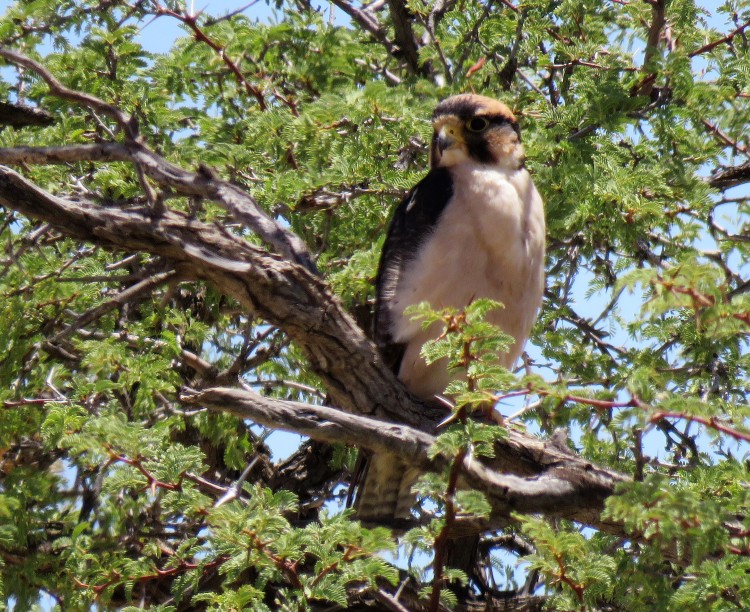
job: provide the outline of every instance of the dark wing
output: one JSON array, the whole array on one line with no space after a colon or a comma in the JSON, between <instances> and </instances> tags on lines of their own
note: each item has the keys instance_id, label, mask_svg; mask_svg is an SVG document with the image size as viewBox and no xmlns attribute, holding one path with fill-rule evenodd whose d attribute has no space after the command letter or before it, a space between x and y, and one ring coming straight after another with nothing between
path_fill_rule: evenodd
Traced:
<instances>
[{"instance_id":1,"label":"dark wing","mask_svg":"<svg viewBox=\"0 0 750 612\"><path fill-rule=\"evenodd\" d=\"M420 246L433 229L453 194L453 182L448 168L434 168L413 188L396 209L388 230L382 251L376 284L376 303L374 323L374 338L386 362L397 374L406 346L395 342L392 335L393 323L387 304L394 296L407 264L417 253Z\"/></svg>"}]
</instances>

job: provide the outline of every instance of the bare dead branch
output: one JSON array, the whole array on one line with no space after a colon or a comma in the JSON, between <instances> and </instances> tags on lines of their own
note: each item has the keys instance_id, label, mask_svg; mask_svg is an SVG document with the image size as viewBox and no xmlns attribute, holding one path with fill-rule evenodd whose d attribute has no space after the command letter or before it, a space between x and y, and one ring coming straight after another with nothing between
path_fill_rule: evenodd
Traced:
<instances>
[{"instance_id":1,"label":"bare dead branch","mask_svg":"<svg viewBox=\"0 0 750 612\"><path fill-rule=\"evenodd\" d=\"M613 493L617 485L629 480L626 476L595 466L565 450L550 445L520 432L510 431L508 438L497 442L498 457L485 466L469 456L461 462L461 479L472 487L485 493L493 506L493 520L504 524L511 512L543 512L549 515L573 519L603 530L619 533L621 528L602 521L599 516L604 500ZM346 413L339 409L265 397L253 391L228 388L214 388L182 395L183 402L230 413L272 428L293 431L327 443L345 441L377 452L396 455L410 464L424 469L439 470L449 465L448 458L429 459L429 449L435 439L430 433L417 428ZM493 523L457 521L456 532L491 529Z\"/></svg>"},{"instance_id":2,"label":"bare dead branch","mask_svg":"<svg viewBox=\"0 0 750 612\"><path fill-rule=\"evenodd\" d=\"M12 63L26 68L38 74L47 84L52 95L88 107L109 117L115 121L129 139L138 141L139 133L137 122L134 116L130 116L115 106L107 103L92 95L67 88L43 65L24 55L4 47L0 47L0 56Z\"/></svg>"},{"instance_id":3,"label":"bare dead branch","mask_svg":"<svg viewBox=\"0 0 750 612\"><path fill-rule=\"evenodd\" d=\"M155 218L147 208L122 210L102 207L87 201L73 201L51 195L7 167L0 166L0 205L35 219L43 220L67 236L92 242L108 249L146 252L164 257L180 268L186 278L198 278L211 282L221 291L235 298L247 310L282 328L306 353L313 371L322 378L335 404L347 410L412 424L421 423L430 412L411 399L381 359L375 346L370 342L323 282L301 265L283 259L218 228L170 210ZM175 168L179 174L174 181L186 178L185 188L202 184L199 177ZM228 185L226 189L241 194L241 190ZM175 167L160 168L166 173ZM445 415L433 414L436 421Z\"/></svg>"},{"instance_id":4,"label":"bare dead branch","mask_svg":"<svg viewBox=\"0 0 750 612\"><path fill-rule=\"evenodd\" d=\"M255 232L267 243L283 255L312 271L316 269L312 257L303 241L265 213L248 193L208 171L194 173L183 169L169 162L140 143L102 143L61 146L57 147L26 147L0 148L0 164L50 164L86 161L129 161L134 163L150 178L163 186L168 186L183 195L199 196L219 203L236 219Z\"/></svg>"}]
</instances>

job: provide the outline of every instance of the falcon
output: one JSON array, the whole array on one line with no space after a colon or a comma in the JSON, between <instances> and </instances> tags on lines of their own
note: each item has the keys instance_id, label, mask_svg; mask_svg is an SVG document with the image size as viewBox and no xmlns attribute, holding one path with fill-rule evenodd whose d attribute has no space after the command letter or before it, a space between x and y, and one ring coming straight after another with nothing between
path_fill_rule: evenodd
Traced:
<instances>
[{"instance_id":1,"label":"falcon","mask_svg":"<svg viewBox=\"0 0 750 612\"><path fill-rule=\"evenodd\" d=\"M451 379L444 359L428 365L420 353L423 344L443 331L434 326L426 329L403 313L407 307L427 301L436 311L445 307L462 309L478 298L489 298L502 303L505 307L492 310L485 318L515 339L509 351L498 355L500 364L510 369L522 353L541 303L544 284L545 228L543 202L524 164L525 158L517 119L505 104L481 95L463 94L450 97L438 104L432 118L433 129L429 172L407 195L394 212L383 248L376 282L375 339L384 356L410 392L428 402L443 393ZM410 491L420 472L390 455L370 456L355 505L359 519L364 521L398 523L409 519L416 496Z\"/></svg>"}]
</instances>

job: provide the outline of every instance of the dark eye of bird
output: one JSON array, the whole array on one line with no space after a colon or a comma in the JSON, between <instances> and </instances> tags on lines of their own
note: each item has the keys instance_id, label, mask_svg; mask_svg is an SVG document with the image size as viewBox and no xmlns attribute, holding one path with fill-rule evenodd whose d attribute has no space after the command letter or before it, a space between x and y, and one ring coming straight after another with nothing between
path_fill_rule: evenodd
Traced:
<instances>
[{"instance_id":1,"label":"dark eye of bird","mask_svg":"<svg viewBox=\"0 0 750 612\"><path fill-rule=\"evenodd\" d=\"M470 131L475 132L480 132L486 129L489 125L489 120L483 117L474 117L467 122L466 126Z\"/></svg>"}]
</instances>

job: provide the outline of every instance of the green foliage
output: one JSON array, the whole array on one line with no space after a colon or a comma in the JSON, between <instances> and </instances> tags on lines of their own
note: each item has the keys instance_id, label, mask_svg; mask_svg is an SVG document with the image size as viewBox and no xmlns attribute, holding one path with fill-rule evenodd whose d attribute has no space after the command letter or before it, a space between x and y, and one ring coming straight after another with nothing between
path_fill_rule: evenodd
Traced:
<instances>
[{"instance_id":1,"label":"green foliage","mask_svg":"<svg viewBox=\"0 0 750 612\"><path fill-rule=\"evenodd\" d=\"M456 377L445 392L457 404L431 451L445 470L425 475L417 486L426 520L404 536L416 596L433 593L433 554L447 525L457 517L487 517L491 509L482 494L449 483L457 459L491 457L510 427L547 437L560 427L569 431L568 447L592 463L633 476L606 504L603 515L620 537L563 521L520 516L488 540L498 589L514 588L538 569L549 609L750 609L748 483L750 319L747 165L750 79L747 0L716 3L565 1L405 3L418 59L412 66L387 8L366 13L383 26L376 33L339 11L319 11L305 2L258 4L222 19L209 7L191 23L188 2L35 1L10 3L0 22L0 43L37 59L66 86L94 95L136 116L145 142L179 167L211 171L250 192L264 209L307 242L325 279L362 325L368 329L378 260L390 211L426 171L431 109L446 95L473 90L505 100L518 116L531 173L545 201L548 231L547 291L521 375L496 365L511 340L484 319L498 304L478 299L462 311L415 307L412 314L446 332L422 349L428 362L446 360ZM61 234L0 207L0 600L31 610L46 592L61 609L115 608L257 610L359 605L376 584L398 584L403 577L379 553L396 550L387 530L362 528L340 505L355 450L344 441L325 456L305 446L283 449L271 431L229 415L197 411L179 401L181 389L243 384L270 396L318 404L327 391L289 335L206 283L176 278L124 301L121 292L169 268L169 262L141 253L109 253ZM57 95L31 70L0 73L1 100L41 107L55 118L51 125L0 129L0 147L78 145L124 140L112 118ZM144 185L130 162L79 161L62 164L26 164L16 169L48 192L112 208L144 205ZM167 206L254 242L258 241L217 205L152 185ZM163 26L179 19L183 35L155 50ZM657 42L648 39L658 5L665 8ZM503 427L480 417L493 406L506 417ZM438 584L445 606L460 604L457 593ZM467 576L443 567L446 581L463 582ZM721 168L736 177L722 182Z\"/></svg>"},{"instance_id":2,"label":"green foliage","mask_svg":"<svg viewBox=\"0 0 750 612\"><path fill-rule=\"evenodd\" d=\"M572 610L582 606L598 607L604 602L610 602L618 579L617 559L613 556L605 553L607 547L612 545L612 538L599 535L587 540L578 530L564 527L556 529L544 520L528 518L523 521L523 531L531 538L537 549L536 553L525 558L533 568L540 571L547 579L547 583L557 591L550 602L554 609Z\"/></svg>"},{"instance_id":3,"label":"green foliage","mask_svg":"<svg viewBox=\"0 0 750 612\"><path fill-rule=\"evenodd\" d=\"M429 364L445 358L448 362L448 370L456 378L445 391L454 398L457 409L468 407L478 407L484 404L493 404L496 392L513 384L517 380L498 364L498 354L507 352L513 338L485 320L486 315L491 309L502 308L501 304L488 299L474 300L463 312L450 307L434 312L428 303L407 307L405 315L420 321L424 329L437 325L441 331L437 339L426 342L422 349L422 355Z\"/></svg>"}]
</instances>

